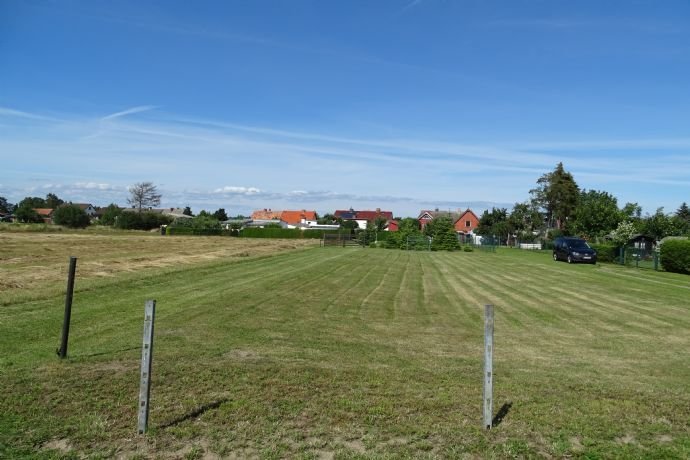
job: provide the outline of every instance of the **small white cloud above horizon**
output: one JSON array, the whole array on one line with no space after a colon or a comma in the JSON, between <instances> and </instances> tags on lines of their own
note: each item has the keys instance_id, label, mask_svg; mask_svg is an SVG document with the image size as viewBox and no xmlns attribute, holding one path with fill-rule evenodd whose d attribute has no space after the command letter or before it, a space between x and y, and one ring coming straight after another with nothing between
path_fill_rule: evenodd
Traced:
<instances>
[{"instance_id":1,"label":"small white cloud above horizon","mask_svg":"<svg viewBox=\"0 0 690 460\"><path fill-rule=\"evenodd\" d=\"M218 188L213 191L217 194L220 193L234 194L249 195L255 195L261 193L260 189L253 187L231 186L223 186L225 187Z\"/></svg>"}]
</instances>

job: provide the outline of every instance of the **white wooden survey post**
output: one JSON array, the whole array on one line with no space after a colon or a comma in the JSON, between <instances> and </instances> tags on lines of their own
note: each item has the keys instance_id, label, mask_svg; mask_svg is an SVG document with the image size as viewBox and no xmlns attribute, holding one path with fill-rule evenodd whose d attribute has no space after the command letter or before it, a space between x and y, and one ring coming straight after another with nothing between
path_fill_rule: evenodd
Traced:
<instances>
[{"instance_id":1,"label":"white wooden survey post","mask_svg":"<svg viewBox=\"0 0 690 460\"><path fill-rule=\"evenodd\" d=\"M485 305L485 323L484 346L484 362L483 385L483 413L484 427L489 430L492 427L493 399L493 347L494 323L494 305Z\"/></svg>"},{"instance_id":2,"label":"white wooden survey post","mask_svg":"<svg viewBox=\"0 0 690 460\"><path fill-rule=\"evenodd\" d=\"M142 356L141 365L141 375L139 397L138 420L138 430L139 434L143 434L147 431L149 410L149 402L151 379L154 325L156 300L147 300L145 306L145 314L143 334Z\"/></svg>"}]
</instances>

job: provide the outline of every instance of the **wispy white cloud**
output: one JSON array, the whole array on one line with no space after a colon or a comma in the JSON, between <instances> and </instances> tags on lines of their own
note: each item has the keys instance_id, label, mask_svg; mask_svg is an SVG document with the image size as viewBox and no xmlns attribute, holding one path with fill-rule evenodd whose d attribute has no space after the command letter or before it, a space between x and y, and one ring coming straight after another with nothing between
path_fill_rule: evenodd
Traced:
<instances>
[{"instance_id":1,"label":"wispy white cloud","mask_svg":"<svg viewBox=\"0 0 690 460\"><path fill-rule=\"evenodd\" d=\"M138 106L134 107L121 111L110 114L101 118L101 121L105 121L112 120L130 115L148 111L149 111L154 109L158 107L149 105L142 106Z\"/></svg>"},{"instance_id":2,"label":"wispy white cloud","mask_svg":"<svg viewBox=\"0 0 690 460\"><path fill-rule=\"evenodd\" d=\"M9 108L5 107L0 107L0 117L21 118L30 120L43 121L58 121L54 118L50 117L27 112Z\"/></svg>"},{"instance_id":3,"label":"wispy white cloud","mask_svg":"<svg viewBox=\"0 0 690 460\"><path fill-rule=\"evenodd\" d=\"M214 203L249 207L304 205L337 207L371 203L374 207L397 206L405 214L414 214L419 206L471 203L512 203L526 199L537 178L561 160L584 188L606 189L610 186L630 191L622 200L645 202L634 195L665 186L688 189L690 173L690 142L686 139L628 139L531 142L507 142L465 143L419 138L370 138L219 122L212 120L188 120L157 113L145 118L125 116L149 110L151 106L139 106L109 115L107 120L63 114L56 122L21 117L22 130L0 128L0 152L12 152L4 157L3 169L18 197L29 177L42 176L33 184L44 185L38 190L44 194L52 188L81 201L99 200L105 204L126 198L126 185L143 180L151 180L164 187L169 206L188 204L207 207ZM87 137L101 123L108 126L97 136ZM607 150L621 153L600 155L598 150Z\"/></svg>"},{"instance_id":4,"label":"wispy white cloud","mask_svg":"<svg viewBox=\"0 0 690 460\"><path fill-rule=\"evenodd\" d=\"M411 1L401 9L401 12L404 12L419 5L424 0L413 0Z\"/></svg>"},{"instance_id":5,"label":"wispy white cloud","mask_svg":"<svg viewBox=\"0 0 690 460\"><path fill-rule=\"evenodd\" d=\"M223 186L225 187L217 188L212 192L218 194L242 195L246 195L250 196L253 195L257 195L261 193L261 189L253 187L229 186Z\"/></svg>"}]
</instances>

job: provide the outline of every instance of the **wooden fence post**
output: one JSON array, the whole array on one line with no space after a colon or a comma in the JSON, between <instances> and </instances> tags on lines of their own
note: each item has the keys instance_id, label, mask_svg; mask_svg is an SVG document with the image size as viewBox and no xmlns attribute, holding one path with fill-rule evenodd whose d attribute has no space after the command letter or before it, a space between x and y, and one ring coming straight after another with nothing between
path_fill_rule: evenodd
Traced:
<instances>
[{"instance_id":1,"label":"wooden fence post","mask_svg":"<svg viewBox=\"0 0 690 460\"><path fill-rule=\"evenodd\" d=\"M71 255L69 262L69 266L67 288L65 302L65 308L60 348L58 350L58 356L63 360L67 355L68 342L71 317L71 311L73 299L74 284L77 258Z\"/></svg>"},{"instance_id":2,"label":"wooden fence post","mask_svg":"<svg viewBox=\"0 0 690 460\"><path fill-rule=\"evenodd\" d=\"M494 324L494 306L489 304L485 306L485 324L484 347L484 363L483 386L483 415L484 425L486 429L492 428L493 410L493 346Z\"/></svg>"},{"instance_id":3,"label":"wooden fence post","mask_svg":"<svg viewBox=\"0 0 690 460\"><path fill-rule=\"evenodd\" d=\"M149 403L151 379L154 325L156 300L147 300L145 306L145 315L143 337L141 371L140 389L139 393L138 428L139 434L143 434L147 431L149 410Z\"/></svg>"}]
</instances>

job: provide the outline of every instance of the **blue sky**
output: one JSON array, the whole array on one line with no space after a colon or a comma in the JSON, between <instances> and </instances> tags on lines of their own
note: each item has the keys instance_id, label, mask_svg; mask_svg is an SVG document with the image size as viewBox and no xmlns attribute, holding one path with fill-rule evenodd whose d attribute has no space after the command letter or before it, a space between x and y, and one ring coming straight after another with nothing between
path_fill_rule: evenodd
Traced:
<instances>
[{"instance_id":1,"label":"blue sky","mask_svg":"<svg viewBox=\"0 0 690 460\"><path fill-rule=\"evenodd\" d=\"M163 193L163 205L246 213L258 208L315 209L323 214L340 208L389 209L399 216L416 216L420 209L507 206L527 199L537 179L561 160L582 188L609 191L620 203L637 202L650 214L663 205L668 213L690 198L690 3L686 1L464 1L460 0L336 1L15 1L0 1L0 195L14 201L51 192L71 201L125 204L129 184L152 180Z\"/></svg>"}]
</instances>

